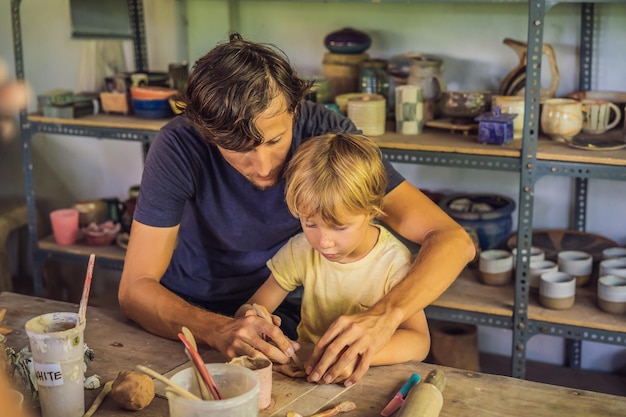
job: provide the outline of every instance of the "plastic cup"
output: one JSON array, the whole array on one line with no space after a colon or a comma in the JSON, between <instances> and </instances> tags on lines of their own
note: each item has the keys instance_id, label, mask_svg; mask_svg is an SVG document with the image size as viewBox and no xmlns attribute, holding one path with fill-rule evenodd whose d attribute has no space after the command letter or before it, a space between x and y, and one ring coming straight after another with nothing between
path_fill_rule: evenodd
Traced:
<instances>
[{"instance_id":1,"label":"plastic cup","mask_svg":"<svg viewBox=\"0 0 626 417\"><path fill-rule=\"evenodd\" d=\"M85 322L77 327L78 313L60 312L45 314L32 318L24 325L29 339L42 413L42 417L82 417L84 413L84 335Z\"/></svg>"},{"instance_id":2,"label":"plastic cup","mask_svg":"<svg viewBox=\"0 0 626 417\"><path fill-rule=\"evenodd\" d=\"M61 209L50 212L51 225L56 242L60 245L70 245L75 243L78 237L79 225L79 212L75 209Z\"/></svg>"},{"instance_id":3,"label":"plastic cup","mask_svg":"<svg viewBox=\"0 0 626 417\"><path fill-rule=\"evenodd\" d=\"M225 399L201 401L186 399L170 391L166 392L168 400L170 417L208 417L212 416L227 417L253 417L258 416L258 405L259 379L253 371L245 367L231 364L211 363L206 366L222 395ZM187 368L173 375L170 380L196 395L200 396L197 385L194 380L192 368Z\"/></svg>"}]
</instances>

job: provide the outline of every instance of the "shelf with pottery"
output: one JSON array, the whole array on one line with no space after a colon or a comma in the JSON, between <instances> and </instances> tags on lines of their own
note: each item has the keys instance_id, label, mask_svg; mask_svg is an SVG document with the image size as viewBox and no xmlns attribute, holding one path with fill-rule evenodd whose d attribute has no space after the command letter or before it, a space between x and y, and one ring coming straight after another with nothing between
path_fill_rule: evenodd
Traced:
<instances>
[{"instance_id":1,"label":"shelf with pottery","mask_svg":"<svg viewBox=\"0 0 626 417\"><path fill-rule=\"evenodd\" d=\"M124 261L126 251L121 247L114 244L103 246L97 246L87 245L84 240L79 237L77 243L70 245L60 245L56 243L53 235L49 235L39 240L38 245L39 249L49 253L57 253L69 256L89 257L90 253L95 253L98 259L109 261L110 264L117 265L120 269Z\"/></svg>"},{"instance_id":2,"label":"shelf with pottery","mask_svg":"<svg viewBox=\"0 0 626 417\"><path fill-rule=\"evenodd\" d=\"M420 135L405 135L389 130L382 135L372 137L383 150L388 149L407 151L454 153L469 155L501 157L519 159L521 154L521 140L515 140L503 145L491 145L479 143L475 134L469 134L451 133L436 129L426 127ZM536 155L537 160L618 166L626 166L626 148L611 150L584 150L575 148L561 142L556 142L543 135L539 137ZM600 141L612 141L623 140L623 134L618 128L600 135L594 135Z\"/></svg>"},{"instance_id":3,"label":"shelf with pottery","mask_svg":"<svg viewBox=\"0 0 626 417\"><path fill-rule=\"evenodd\" d=\"M28 114L28 121L34 123L42 125L65 126L69 128L74 127L100 128L103 129L123 129L131 131L151 131L156 133L159 129L167 123L171 119L153 119L139 118L134 116L128 115L107 114L103 113L86 116L74 119L46 117L38 113Z\"/></svg>"},{"instance_id":4,"label":"shelf with pottery","mask_svg":"<svg viewBox=\"0 0 626 417\"><path fill-rule=\"evenodd\" d=\"M549 323L554 326L575 327L588 329L589 334L595 331L615 333L615 338L610 343L626 345L626 321L622 315L606 313L599 308L596 300L595 281L585 286L576 288L575 306L564 310L558 310L543 308L539 303L537 294L531 293L529 298L528 319L532 322ZM485 285L480 282L475 268L469 267L464 270L455 281L431 306L435 307L501 317L504 321L508 321L512 318L514 305L514 287L512 282L502 286ZM591 340L596 338L590 334L586 337ZM570 335L557 334L561 337ZM617 333L623 334L618 338ZM536 330L543 333L543 329Z\"/></svg>"}]
</instances>

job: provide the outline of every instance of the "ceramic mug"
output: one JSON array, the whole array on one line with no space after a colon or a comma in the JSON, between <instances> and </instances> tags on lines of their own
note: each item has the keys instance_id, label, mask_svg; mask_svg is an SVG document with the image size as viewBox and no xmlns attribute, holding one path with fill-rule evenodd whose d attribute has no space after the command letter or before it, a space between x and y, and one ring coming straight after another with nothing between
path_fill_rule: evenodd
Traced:
<instances>
[{"instance_id":1,"label":"ceramic mug","mask_svg":"<svg viewBox=\"0 0 626 417\"><path fill-rule=\"evenodd\" d=\"M606 275L599 278L597 288L598 304L601 310L609 313L618 314L626 313L626 277L611 275Z\"/></svg>"},{"instance_id":2,"label":"ceramic mug","mask_svg":"<svg viewBox=\"0 0 626 417\"><path fill-rule=\"evenodd\" d=\"M583 124L582 129L585 133L596 134L601 134L617 126L621 119L621 113L618 106L606 100L594 99L583 99L581 102L583 110ZM610 121L612 112L614 113L612 121Z\"/></svg>"},{"instance_id":3,"label":"ceramic mug","mask_svg":"<svg viewBox=\"0 0 626 417\"><path fill-rule=\"evenodd\" d=\"M573 99L557 98L544 100L540 120L542 131L553 140L560 142L568 142L583 129L583 111L581 102Z\"/></svg>"},{"instance_id":4,"label":"ceramic mug","mask_svg":"<svg viewBox=\"0 0 626 417\"><path fill-rule=\"evenodd\" d=\"M525 107L525 99L521 96L508 96L496 95L492 97L492 107L500 107L502 113L517 114L517 116L513 121L513 139L522 139L523 135Z\"/></svg>"},{"instance_id":5,"label":"ceramic mug","mask_svg":"<svg viewBox=\"0 0 626 417\"><path fill-rule=\"evenodd\" d=\"M508 250L492 249L481 252L479 259L479 271L481 282L487 285L504 285L510 282L513 276L513 256Z\"/></svg>"},{"instance_id":6,"label":"ceramic mug","mask_svg":"<svg viewBox=\"0 0 626 417\"><path fill-rule=\"evenodd\" d=\"M576 281L576 286L583 286L589 282L593 267L593 257L589 253L581 251L570 250L559 252L557 256L557 263L560 271L564 272L574 277Z\"/></svg>"},{"instance_id":7,"label":"ceramic mug","mask_svg":"<svg viewBox=\"0 0 626 417\"><path fill-rule=\"evenodd\" d=\"M541 305L547 308L560 310L569 308L574 305L576 289L576 279L572 276L564 272L559 271L543 273L540 277L539 298Z\"/></svg>"}]
</instances>

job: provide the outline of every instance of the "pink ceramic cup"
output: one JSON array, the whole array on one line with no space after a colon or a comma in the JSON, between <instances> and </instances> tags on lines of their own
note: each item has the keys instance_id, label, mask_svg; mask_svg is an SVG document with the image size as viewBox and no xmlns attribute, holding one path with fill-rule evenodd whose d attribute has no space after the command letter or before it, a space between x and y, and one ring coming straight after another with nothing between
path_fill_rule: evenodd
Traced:
<instances>
[{"instance_id":1,"label":"pink ceramic cup","mask_svg":"<svg viewBox=\"0 0 626 417\"><path fill-rule=\"evenodd\" d=\"M59 209L51 212L50 217L53 232L56 242L60 245L70 245L75 243L78 237L79 225L79 212L75 209Z\"/></svg>"}]
</instances>

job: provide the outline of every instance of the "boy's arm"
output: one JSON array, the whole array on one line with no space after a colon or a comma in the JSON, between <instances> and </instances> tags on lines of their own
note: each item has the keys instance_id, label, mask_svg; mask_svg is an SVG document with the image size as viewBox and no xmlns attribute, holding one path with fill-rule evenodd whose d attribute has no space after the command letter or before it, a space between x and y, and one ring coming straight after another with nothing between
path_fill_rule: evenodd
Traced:
<instances>
[{"instance_id":1,"label":"boy's arm","mask_svg":"<svg viewBox=\"0 0 626 417\"><path fill-rule=\"evenodd\" d=\"M253 304L257 304L259 308L266 309L269 314L273 313L278 307L288 294L288 291L284 290L278 283L272 273L270 275L263 285L257 290L247 302L239 308L235 314L235 318L240 318L245 316L247 311L254 310Z\"/></svg>"},{"instance_id":2,"label":"boy's arm","mask_svg":"<svg viewBox=\"0 0 626 417\"><path fill-rule=\"evenodd\" d=\"M420 310L408 319L402 323L394 333L387 345L374 356L371 366L387 365L409 361L421 361L425 359L429 352L430 348L430 334L424 310Z\"/></svg>"}]
</instances>

